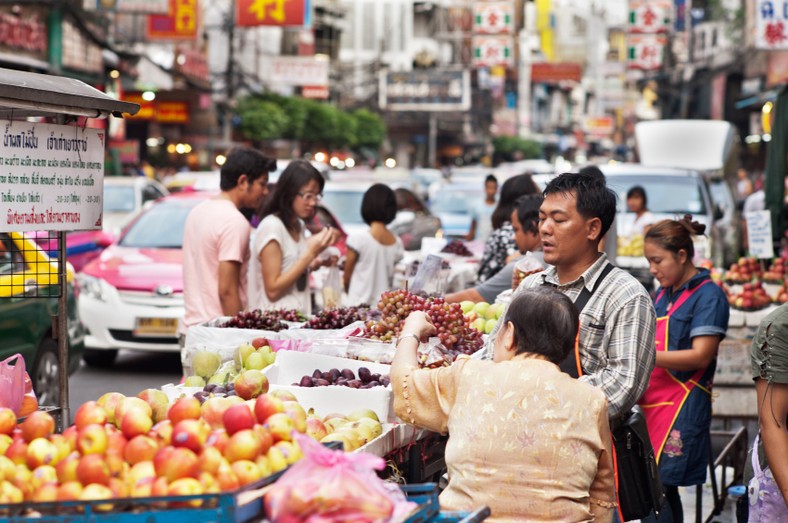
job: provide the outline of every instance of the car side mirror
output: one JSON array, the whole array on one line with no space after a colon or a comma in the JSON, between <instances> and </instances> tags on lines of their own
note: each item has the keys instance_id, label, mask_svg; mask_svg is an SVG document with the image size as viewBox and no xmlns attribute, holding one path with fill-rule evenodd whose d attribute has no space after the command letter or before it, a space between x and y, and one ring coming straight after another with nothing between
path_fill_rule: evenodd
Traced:
<instances>
[{"instance_id":1,"label":"car side mirror","mask_svg":"<svg viewBox=\"0 0 788 523\"><path fill-rule=\"evenodd\" d=\"M714 221L718 221L724 217L724 211L719 204L714 206L714 210L713 217Z\"/></svg>"}]
</instances>

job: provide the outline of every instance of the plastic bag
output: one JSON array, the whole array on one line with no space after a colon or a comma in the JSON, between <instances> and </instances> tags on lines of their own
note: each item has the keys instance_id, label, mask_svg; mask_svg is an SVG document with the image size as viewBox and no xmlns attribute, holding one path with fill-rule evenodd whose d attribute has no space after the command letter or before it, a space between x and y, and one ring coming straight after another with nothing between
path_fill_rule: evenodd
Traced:
<instances>
[{"instance_id":1,"label":"plastic bag","mask_svg":"<svg viewBox=\"0 0 788 523\"><path fill-rule=\"evenodd\" d=\"M374 471L385 468L385 461L377 456L361 453L346 453L341 450L331 450L306 436L296 434L297 441L303 452L304 458L292 466L271 488L264 496L265 513L272 523L319 523L323 522L346 523L392 523L404 521L417 505L407 501L402 491L389 489Z\"/></svg>"},{"instance_id":2,"label":"plastic bag","mask_svg":"<svg viewBox=\"0 0 788 523\"><path fill-rule=\"evenodd\" d=\"M0 362L0 407L10 408L18 416L24 416L37 409L38 405L33 390L31 381L25 369L25 363L21 354L18 353ZM25 400L26 396L32 397L32 400ZM23 404L25 407L25 412L23 415L22 410ZM31 407L35 404L35 408Z\"/></svg>"},{"instance_id":3,"label":"plastic bag","mask_svg":"<svg viewBox=\"0 0 788 523\"><path fill-rule=\"evenodd\" d=\"M449 273L443 268L444 259L435 255L428 255L420 265L410 288L410 292L417 294L424 292L428 294L435 294L440 295L444 293L448 279Z\"/></svg>"},{"instance_id":4,"label":"plastic bag","mask_svg":"<svg viewBox=\"0 0 788 523\"><path fill-rule=\"evenodd\" d=\"M337 266L334 265L328 268L328 273L324 281L322 289L323 305L324 309L332 309L339 306L342 293L342 281L340 276L340 272Z\"/></svg>"},{"instance_id":5,"label":"plastic bag","mask_svg":"<svg viewBox=\"0 0 788 523\"><path fill-rule=\"evenodd\" d=\"M544 270L544 264L537 259L531 252L527 252L516 264L513 273L512 289L516 289L522 281L525 278L530 275Z\"/></svg>"}]
</instances>

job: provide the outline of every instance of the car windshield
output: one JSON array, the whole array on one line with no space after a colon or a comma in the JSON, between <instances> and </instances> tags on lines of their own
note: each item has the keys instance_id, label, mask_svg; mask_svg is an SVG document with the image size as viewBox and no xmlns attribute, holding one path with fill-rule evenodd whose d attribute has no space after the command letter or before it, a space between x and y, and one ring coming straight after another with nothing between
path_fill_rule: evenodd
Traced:
<instances>
[{"instance_id":1,"label":"car windshield","mask_svg":"<svg viewBox=\"0 0 788 523\"><path fill-rule=\"evenodd\" d=\"M117 185L104 184L104 212L133 212L136 204L135 199L135 190L133 186Z\"/></svg>"},{"instance_id":2,"label":"car windshield","mask_svg":"<svg viewBox=\"0 0 788 523\"><path fill-rule=\"evenodd\" d=\"M481 198L482 191L478 190L474 191L470 190L463 191L457 190L440 190L433 196L430 206L433 213L448 213L469 214L472 209Z\"/></svg>"},{"instance_id":3,"label":"car windshield","mask_svg":"<svg viewBox=\"0 0 788 523\"><path fill-rule=\"evenodd\" d=\"M342 225L347 224L351 225L364 223L361 214L361 203L364 195L364 191L340 190L323 191L323 203L337 218Z\"/></svg>"},{"instance_id":4,"label":"car windshield","mask_svg":"<svg viewBox=\"0 0 788 523\"><path fill-rule=\"evenodd\" d=\"M182 247L185 221L189 212L200 201L183 202L167 201L155 204L147 211L142 214L129 228L120 240L119 245L126 247L143 248L171 248L178 249Z\"/></svg>"},{"instance_id":5,"label":"car windshield","mask_svg":"<svg viewBox=\"0 0 788 523\"><path fill-rule=\"evenodd\" d=\"M651 212L656 213L679 215L688 214L706 214L706 204L702 195L698 179L684 176L646 175L624 175L607 177L608 186L618 194L618 211L623 213L626 209L626 192L634 186L640 186L644 189L647 196L648 208Z\"/></svg>"}]
</instances>

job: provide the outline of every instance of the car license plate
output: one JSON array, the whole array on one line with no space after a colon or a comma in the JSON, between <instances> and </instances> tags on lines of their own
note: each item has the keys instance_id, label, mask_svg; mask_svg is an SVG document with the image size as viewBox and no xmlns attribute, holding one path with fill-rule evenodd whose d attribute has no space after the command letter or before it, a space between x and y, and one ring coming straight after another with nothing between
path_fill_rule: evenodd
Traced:
<instances>
[{"instance_id":1,"label":"car license plate","mask_svg":"<svg viewBox=\"0 0 788 523\"><path fill-rule=\"evenodd\" d=\"M178 318L137 318L134 333L135 336L144 337L167 336L177 337Z\"/></svg>"}]
</instances>

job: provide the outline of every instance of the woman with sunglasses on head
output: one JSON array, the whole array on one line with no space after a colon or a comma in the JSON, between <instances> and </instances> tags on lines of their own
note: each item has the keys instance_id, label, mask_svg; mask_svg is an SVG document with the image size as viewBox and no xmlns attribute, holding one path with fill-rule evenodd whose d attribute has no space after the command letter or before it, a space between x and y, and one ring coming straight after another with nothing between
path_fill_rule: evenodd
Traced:
<instances>
[{"instance_id":1,"label":"woman with sunglasses on head","mask_svg":"<svg viewBox=\"0 0 788 523\"><path fill-rule=\"evenodd\" d=\"M296 309L306 314L311 314L311 300L308 282L309 271L318 267L323 263L317 257L338 239L338 231L329 227L307 238L305 223L313 217L322 194L324 180L320 173L306 160L294 160L283 171L262 213L263 218L252 238L248 283L250 308L281 308Z\"/></svg>"},{"instance_id":2,"label":"woman with sunglasses on head","mask_svg":"<svg viewBox=\"0 0 788 523\"><path fill-rule=\"evenodd\" d=\"M382 293L391 288L395 265L405 255L402 241L386 227L396 218L398 208L395 192L388 186L379 183L371 186L365 193L362 200L361 211L362 218L369 226L369 230L348 236L347 241L348 247L344 269L343 281L347 294L347 305L358 305L364 303L376 306Z\"/></svg>"}]
</instances>

